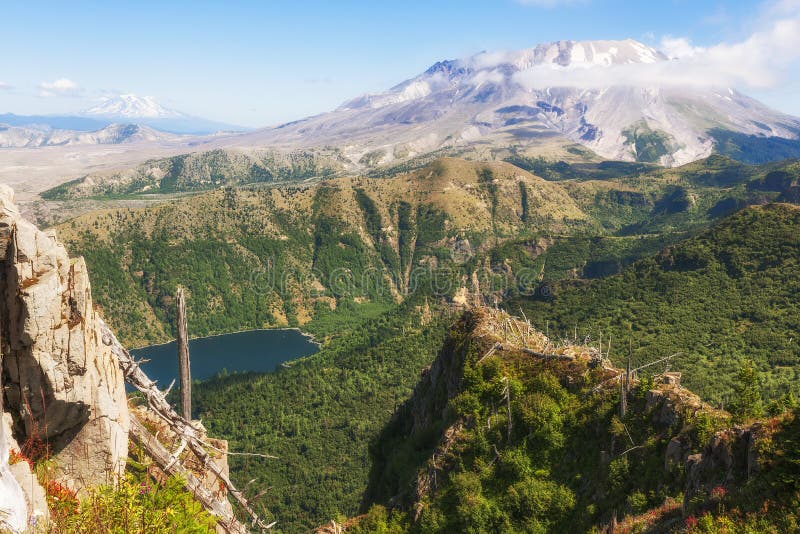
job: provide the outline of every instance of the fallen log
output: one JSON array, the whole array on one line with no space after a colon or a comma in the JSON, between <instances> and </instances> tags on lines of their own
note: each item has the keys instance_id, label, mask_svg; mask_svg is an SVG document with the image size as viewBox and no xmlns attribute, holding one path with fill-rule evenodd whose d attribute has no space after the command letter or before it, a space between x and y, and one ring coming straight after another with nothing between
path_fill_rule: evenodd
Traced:
<instances>
[{"instance_id":1,"label":"fallen log","mask_svg":"<svg viewBox=\"0 0 800 534\"><path fill-rule=\"evenodd\" d=\"M531 355L544 360L574 361L577 357L570 355L551 354L535 351L526 347L506 346L499 342L496 342L476 363L476 365L481 363L496 351L511 350L518 350L526 354Z\"/></svg>"},{"instance_id":2,"label":"fallen log","mask_svg":"<svg viewBox=\"0 0 800 534\"><path fill-rule=\"evenodd\" d=\"M176 435L180 439L184 441L201 464L208 469L225 485L227 490L247 513L251 519L251 528L257 528L262 531L270 529L276 523L266 524L251 507L248 502L218 465L213 460L205 449L207 445L199 436L198 430L188 421L175 412L163 392L158 389L156 383L145 374L127 350L121 344L102 319L99 319L103 344L110 347L115 356L127 382L143 394L150 409L162 419Z\"/></svg>"},{"instance_id":3,"label":"fallen log","mask_svg":"<svg viewBox=\"0 0 800 534\"><path fill-rule=\"evenodd\" d=\"M533 349L524 348L519 349L524 353L543 359L548 360L575 361L576 357L571 355L548 354L544 353L531 350Z\"/></svg>"},{"instance_id":4,"label":"fallen log","mask_svg":"<svg viewBox=\"0 0 800 534\"><path fill-rule=\"evenodd\" d=\"M131 414L130 427L130 435L133 441L143 448L146 453L150 456L164 473L170 476L177 475L183 478L188 489L206 510L218 518L218 523L228 534L245 534L249 530L237 520L225 503L204 487L199 479L190 471L183 466L177 455L172 453L152 434L147 429L135 415Z\"/></svg>"}]
</instances>

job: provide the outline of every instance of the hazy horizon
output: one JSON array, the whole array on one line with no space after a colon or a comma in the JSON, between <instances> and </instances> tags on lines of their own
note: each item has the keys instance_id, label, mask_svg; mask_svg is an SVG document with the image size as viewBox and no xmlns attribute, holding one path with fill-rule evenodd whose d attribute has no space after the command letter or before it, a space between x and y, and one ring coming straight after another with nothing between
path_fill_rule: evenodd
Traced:
<instances>
[{"instance_id":1,"label":"hazy horizon","mask_svg":"<svg viewBox=\"0 0 800 534\"><path fill-rule=\"evenodd\" d=\"M594 0L521 0L449 2L372 5L361 1L337 3L235 2L223 6L182 2L92 6L86 1L67 5L49 1L38 5L10 4L4 7L9 20L16 21L0 35L0 44L7 52L0 61L0 113L30 114L72 114L95 105L102 97L122 93L151 96L165 106L195 116L250 127L273 125L327 111L360 94L382 91L420 73L438 60L463 58L485 50L495 52L525 48L556 40L591 40L631 38L685 60L699 61L704 72L734 81L736 88L785 113L800 115L800 104L794 96L800 88L800 76L795 73L800 55L800 0L725 2L675 0L654 5Z\"/></svg>"}]
</instances>

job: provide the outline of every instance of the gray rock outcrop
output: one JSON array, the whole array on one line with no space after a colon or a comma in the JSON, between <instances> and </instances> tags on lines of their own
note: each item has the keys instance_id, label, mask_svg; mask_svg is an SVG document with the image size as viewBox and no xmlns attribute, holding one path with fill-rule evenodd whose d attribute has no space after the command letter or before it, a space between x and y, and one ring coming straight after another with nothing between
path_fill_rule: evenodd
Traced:
<instances>
[{"instance_id":1,"label":"gray rock outcrop","mask_svg":"<svg viewBox=\"0 0 800 534\"><path fill-rule=\"evenodd\" d=\"M736 426L716 432L701 452L688 456L685 466L686 479L685 503L688 503L693 496L702 491L709 492L716 486L734 483L743 483L759 472L761 468L759 462L759 441L771 439L760 421L748 426Z\"/></svg>"},{"instance_id":2,"label":"gray rock outcrop","mask_svg":"<svg viewBox=\"0 0 800 534\"><path fill-rule=\"evenodd\" d=\"M56 239L54 233L41 231L22 218L13 201L13 191L0 183L0 342L2 361L4 407L13 417L15 436L20 443L40 443L51 452L56 480L77 491L115 480L115 476L123 471L127 455L129 419L123 375L109 347L103 344L98 321L93 306L87 270L82 258L70 259L65 248Z\"/></svg>"},{"instance_id":3,"label":"gray rock outcrop","mask_svg":"<svg viewBox=\"0 0 800 534\"><path fill-rule=\"evenodd\" d=\"M13 532L42 532L46 530L49 519L49 510L47 504L45 491L28 463L22 459L10 465L8 461L10 451L19 451L20 447L11 435L11 415L5 412L0 419L0 532L5 528Z\"/></svg>"}]
</instances>

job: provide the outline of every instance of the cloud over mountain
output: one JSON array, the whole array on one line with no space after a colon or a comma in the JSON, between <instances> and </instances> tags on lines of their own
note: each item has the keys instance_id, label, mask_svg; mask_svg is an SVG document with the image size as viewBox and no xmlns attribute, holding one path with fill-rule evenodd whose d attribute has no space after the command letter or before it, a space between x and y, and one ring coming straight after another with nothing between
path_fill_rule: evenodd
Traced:
<instances>
[{"instance_id":1,"label":"cloud over mountain","mask_svg":"<svg viewBox=\"0 0 800 534\"><path fill-rule=\"evenodd\" d=\"M561 65L554 63L544 64L517 74L516 81L530 89L539 89L549 87L570 87L594 89L621 84L640 87L731 87L763 89L773 87L780 83L788 69L794 68L800 60L800 15L776 18L768 22L765 26L740 42L722 43L707 47L694 46L686 37L667 37L661 40L661 49L668 60L656 61L645 64L627 63L604 65L600 63L588 63Z\"/></svg>"}]
</instances>

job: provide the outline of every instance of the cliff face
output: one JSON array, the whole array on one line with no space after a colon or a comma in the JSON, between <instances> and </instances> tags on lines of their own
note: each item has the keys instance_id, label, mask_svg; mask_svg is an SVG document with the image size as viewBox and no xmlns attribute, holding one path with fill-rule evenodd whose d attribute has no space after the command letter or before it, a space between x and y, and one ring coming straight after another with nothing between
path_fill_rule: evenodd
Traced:
<instances>
[{"instance_id":1,"label":"cliff face","mask_svg":"<svg viewBox=\"0 0 800 534\"><path fill-rule=\"evenodd\" d=\"M13 201L13 191L0 183L0 345L2 349L3 408L12 415L14 435L19 443L47 449L54 460L55 477L59 482L79 492L88 487L113 481L115 475L123 471L127 454L129 419L123 376L109 347L102 343L98 319L94 311L87 270L83 258L71 259L52 232L43 232L22 218Z\"/></svg>"}]
</instances>

